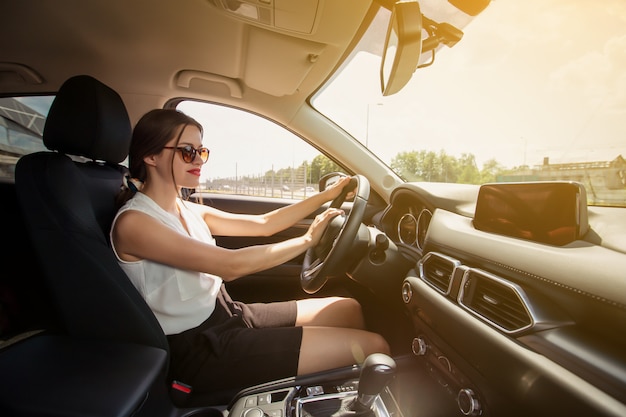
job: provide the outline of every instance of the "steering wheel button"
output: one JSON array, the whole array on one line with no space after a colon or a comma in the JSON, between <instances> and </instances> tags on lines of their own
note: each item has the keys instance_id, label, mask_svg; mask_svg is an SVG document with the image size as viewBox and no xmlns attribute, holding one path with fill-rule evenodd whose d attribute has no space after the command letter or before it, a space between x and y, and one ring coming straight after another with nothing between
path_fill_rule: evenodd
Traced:
<instances>
[{"instance_id":1,"label":"steering wheel button","mask_svg":"<svg viewBox=\"0 0 626 417\"><path fill-rule=\"evenodd\" d=\"M323 387L321 386L313 386L311 387L307 387L306 391L308 396L312 396L319 395L324 393Z\"/></svg>"},{"instance_id":2,"label":"steering wheel button","mask_svg":"<svg viewBox=\"0 0 626 417\"><path fill-rule=\"evenodd\" d=\"M264 395L259 395L257 398L257 405L263 405L270 404L271 402L271 394L262 394Z\"/></svg>"},{"instance_id":3,"label":"steering wheel button","mask_svg":"<svg viewBox=\"0 0 626 417\"><path fill-rule=\"evenodd\" d=\"M266 415L265 414L262 409L258 408L251 408L247 410L246 410L243 415L245 417L263 417Z\"/></svg>"}]
</instances>

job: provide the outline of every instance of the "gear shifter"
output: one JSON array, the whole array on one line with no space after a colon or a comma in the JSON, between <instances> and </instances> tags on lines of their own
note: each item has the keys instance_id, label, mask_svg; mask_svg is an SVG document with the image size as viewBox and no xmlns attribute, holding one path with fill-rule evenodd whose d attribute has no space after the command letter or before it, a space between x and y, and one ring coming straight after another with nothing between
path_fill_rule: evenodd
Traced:
<instances>
[{"instance_id":1,"label":"gear shifter","mask_svg":"<svg viewBox=\"0 0 626 417\"><path fill-rule=\"evenodd\" d=\"M376 353L368 356L362 365L359 380L356 398L352 395L338 398L321 399L318 401L308 401L303 403L300 416L307 417L381 417L377 411L373 406L376 398L393 378L396 371L396 363L392 358L384 354Z\"/></svg>"},{"instance_id":2,"label":"gear shifter","mask_svg":"<svg viewBox=\"0 0 626 417\"><path fill-rule=\"evenodd\" d=\"M396 367L395 361L387 355L379 353L368 355L362 366L359 381L357 396L350 409L358 414L371 410L374 400L382 391L395 375Z\"/></svg>"}]
</instances>

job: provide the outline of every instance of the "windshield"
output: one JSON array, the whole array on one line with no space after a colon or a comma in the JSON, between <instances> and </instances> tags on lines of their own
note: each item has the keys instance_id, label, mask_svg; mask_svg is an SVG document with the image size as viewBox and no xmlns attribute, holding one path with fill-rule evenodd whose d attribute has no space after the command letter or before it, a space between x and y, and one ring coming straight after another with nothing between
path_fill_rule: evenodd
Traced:
<instances>
[{"instance_id":1,"label":"windshield","mask_svg":"<svg viewBox=\"0 0 626 417\"><path fill-rule=\"evenodd\" d=\"M553 0L495 0L484 12L469 23L456 19L465 35L454 47L443 46L436 51L432 64L416 70L407 86L397 94L382 97L379 76L383 43L390 12L382 9L357 49L341 70L312 101L313 106L346 130L407 181L436 181L481 184L487 182L569 180L583 182L591 205L626 205L626 60L626 3L621 0L589 0L585 1ZM423 3L422 14L437 21ZM429 53L421 59L431 60Z\"/></svg>"}]
</instances>

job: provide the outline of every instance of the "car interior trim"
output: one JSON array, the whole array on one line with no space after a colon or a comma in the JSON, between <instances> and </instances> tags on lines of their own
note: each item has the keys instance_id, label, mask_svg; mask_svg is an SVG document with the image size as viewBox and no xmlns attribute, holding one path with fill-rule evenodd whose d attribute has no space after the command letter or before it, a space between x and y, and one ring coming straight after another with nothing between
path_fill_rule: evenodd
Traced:
<instances>
[{"instance_id":1,"label":"car interior trim","mask_svg":"<svg viewBox=\"0 0 626 417\"><path fill-rule=\"evenodd\" d=\"M510 398L517 398L526 404L541 405L541 413L547 415L551 413L561 415L590 415L600 413L616 417L626 414L626 405L579 376L541 354L527 348L509 336L495 329L473 315L468 315L464 309L439 293L416 275L409 275L405 280L412 288L413 297L407 307L412 315L417 331L422 331L435 347L429 346L429 350L436 349L438 353L434 360L444 356L461 371L462 377L453 372L445 377L474 386L489 386L494 392L477 391L488 405L492 396L498 397L504 395ZM553 401L540 403L539 397L545 398L548 392ZM451 346L463 346L462 358ZM493 358L507 357L506 366ZM508 388L517 392L497 392ZM489 385L480 384L488 379ZM515 404L509 404L510 409L515 408ZM441 329L456 329L445 332Z\"/></svg>"},{"instance_id":2,"label":"car interior trim","mask_svg":"<svg viewBox=\"0 0 626 417\"><path fill-rule=\"evenodd\" d=\"M443 210L436 210L430 224L426 245L438 245L469 253L491 265L505 268L529 278L542 281L594 299L626 311L626 281L613 279L615 274L626 270L626 258L620 253L582 241L576 241L563 247L551 246L476 230L473 226L470 218ZM595 259L595 263L589 263L587 259ZM553 269L552 265L560 265ZM591 275L595 279L588 279Z\"/></svg>"}]
</instances>

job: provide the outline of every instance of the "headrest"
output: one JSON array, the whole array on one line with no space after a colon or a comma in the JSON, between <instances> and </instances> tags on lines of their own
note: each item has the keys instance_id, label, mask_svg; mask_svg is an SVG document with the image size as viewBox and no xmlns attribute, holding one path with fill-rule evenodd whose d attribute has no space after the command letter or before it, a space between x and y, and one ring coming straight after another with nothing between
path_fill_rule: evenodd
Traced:
<instances>
[{"instance_id":1,"label":"headrest","mask_svg":"<svg viewBox=\"0 0 626 417\"><path fill-rule=\"evenodd\" d=\"M44 144L48 149L75 156L81 156L94 160L104 161L117 164L123 161L128 154L132 133L129 117L125 106L119 94L93 77L85 75L79 75L68 79L60 88L50 108L44 128L43 137Z\"/></svg>"}]
</instances>

